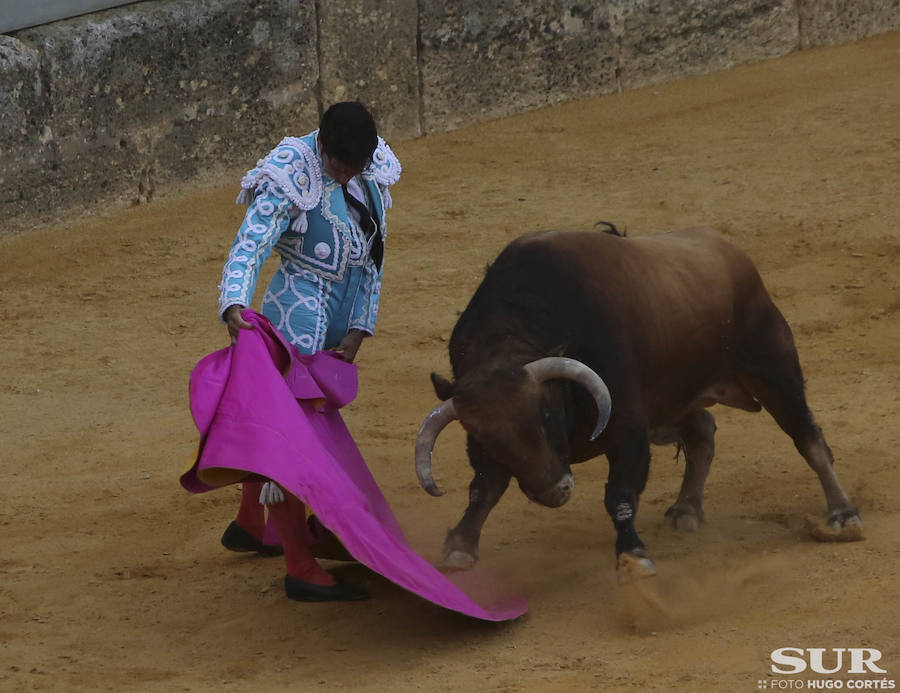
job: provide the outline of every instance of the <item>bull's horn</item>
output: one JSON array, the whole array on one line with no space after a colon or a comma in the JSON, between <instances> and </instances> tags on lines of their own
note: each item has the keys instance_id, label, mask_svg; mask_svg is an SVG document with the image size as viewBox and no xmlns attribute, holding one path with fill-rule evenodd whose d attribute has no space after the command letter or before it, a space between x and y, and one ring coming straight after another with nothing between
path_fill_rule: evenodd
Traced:
<instances>
[{"instance_id":1,"label":"bull's horn","mask_svg":"<svg viewBox=\"0 0 900 693\"><path fill-rule=\"evenodd\" d=\"M596 372L582 362L573 359L562 357L546 357L527 364L524 368L529 373L539 382L558 378L572 380L580 384L589 391L596 403L598 411L598 420L590 439L595 440L604 429L610 417L611 411L611 400L609 391L605 383Z\"/></svg>"},{"instance_id":2,"label":"bull's horn","mask_svg":"<svg viewBox=\"0 0 900 693\"><path fill-rule=\"evenodd\" d=\"M432 465L433 450L437 436L450 422L459 418L452 398L435 407L426 417L418 432L415 446L416 472L421 485L431 496L441 496L446 492L438 486L433 478Z\"/></svg>"}]
</instances>

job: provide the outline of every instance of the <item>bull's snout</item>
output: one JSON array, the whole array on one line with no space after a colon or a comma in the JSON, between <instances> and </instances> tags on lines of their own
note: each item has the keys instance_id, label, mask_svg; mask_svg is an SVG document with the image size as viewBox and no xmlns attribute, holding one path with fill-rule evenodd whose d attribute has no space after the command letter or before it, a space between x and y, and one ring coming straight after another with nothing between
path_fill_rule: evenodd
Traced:
<instances>
[{"instance_id":1,"label":"bull's snout","mask_svg":"<svg viewBox=\"0 0 900 693\"><path fill-rule=\"evenodd\" d=\"M560 507L569 501L574 487L574 478L571 473L566 473L556 484L546 491L539 493L533 493L526 489L522 489L526 496L533 501L547 507Z\"/></svg>"}]
</instances>

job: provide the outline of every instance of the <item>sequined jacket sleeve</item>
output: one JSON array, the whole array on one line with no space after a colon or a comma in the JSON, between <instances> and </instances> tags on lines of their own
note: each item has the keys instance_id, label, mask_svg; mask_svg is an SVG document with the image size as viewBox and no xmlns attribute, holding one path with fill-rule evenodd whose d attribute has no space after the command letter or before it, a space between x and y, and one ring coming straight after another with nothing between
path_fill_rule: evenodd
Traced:
<instances>
[{"instance_id":1,"label":"sequined jacket sleeve","mask_svg":"<svg viewBox=\"0 0 900 693\"><path fill-rule=\"evenodd\" d=\"M262 265L268 257L281 235L289 228L291 221L290 212L291 200L274 184L265 181L256 190L224 265L218 305L220 319L227 307L237 304L248 307L251 303Z\"/></svg>"}]
</instances>

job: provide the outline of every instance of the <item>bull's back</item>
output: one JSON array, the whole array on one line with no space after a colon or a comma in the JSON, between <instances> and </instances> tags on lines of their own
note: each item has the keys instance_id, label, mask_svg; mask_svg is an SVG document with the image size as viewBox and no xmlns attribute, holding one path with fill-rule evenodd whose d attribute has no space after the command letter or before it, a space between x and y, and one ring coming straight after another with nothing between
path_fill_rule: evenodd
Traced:
<instances>
[{"instance_id":1,"label":"bull's back","mask_svg":"<svg viewBox=\"0 0 900 693\"><path fill-rule=\"evenodd\" d=\"M738 248L710 229L691 228L638 237L623 237L601 232L541 232L524 236L513 243L508 250L516 249L522 253L543 256L545 265L554 267L558 276L554 280L581 284L584 293L605 310L614 310L622 316L662 322L666 326L683 321L693 324L701 317L706 322L713 314L730 313L741 297L762 288L761 280L751 260Z\"/></svg>"},{"instance_id":2,"label":"bull's back","mask_svg":"<svg viewBox=\"0 0 900 693\"><path fill-rule=\"evenodd\" d=\"M601 232L544 232L522 237L508 247L509 262L530 267L538 291L553 295L570 332L554 336L568 347L567 354L586 362L614 383L621 378L620 386L644 390L633 395L653 399L647 406L662 416L681 405L681 400L732 370L742 343L746 338L747 306L771 305L756 268L746 254L711 230L698 228L637 237L620 237ZM539 266L535 258L544 257Z\"/></svg>"}]
</instances>

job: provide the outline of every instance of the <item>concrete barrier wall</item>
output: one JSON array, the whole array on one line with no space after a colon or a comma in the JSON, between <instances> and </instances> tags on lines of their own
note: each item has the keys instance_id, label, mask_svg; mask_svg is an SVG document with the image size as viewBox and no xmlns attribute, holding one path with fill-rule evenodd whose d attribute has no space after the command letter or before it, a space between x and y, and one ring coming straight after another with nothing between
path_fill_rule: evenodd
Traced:
<instances>
[{"instance_id":1,"label":"concrete barrier wall","mask_svg":"<svg viewBox=\"0 0 900 693\"><path fill-rule=\"evenodd\" d=\"M284 134L301 134L314 127L323 107L336 100L358 98L371 105L384 135L393 140L413 138L570 99L614 92L784 55L795 50L858 39L900 27L900 0L601 0L577 3L569 0L231 0L153 0L0 36L0 235L112 204L143 202L179 182L207 181L248 167Z\"/></svg>"}]
</instances>

